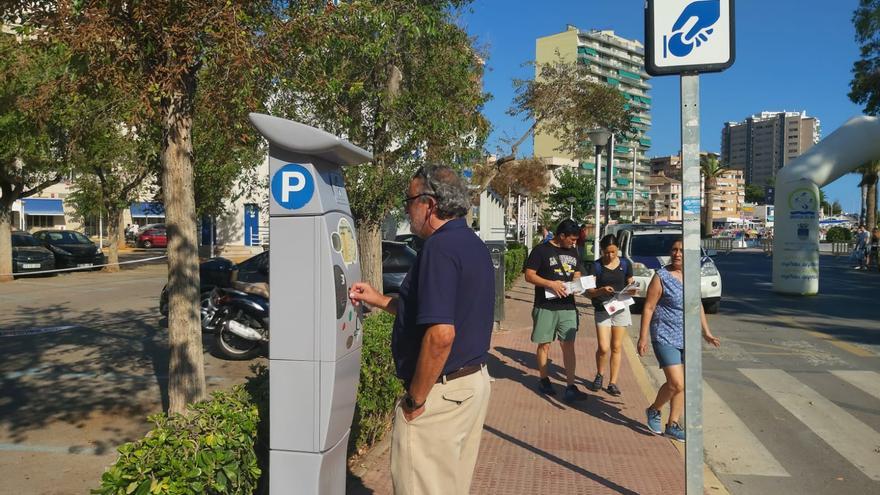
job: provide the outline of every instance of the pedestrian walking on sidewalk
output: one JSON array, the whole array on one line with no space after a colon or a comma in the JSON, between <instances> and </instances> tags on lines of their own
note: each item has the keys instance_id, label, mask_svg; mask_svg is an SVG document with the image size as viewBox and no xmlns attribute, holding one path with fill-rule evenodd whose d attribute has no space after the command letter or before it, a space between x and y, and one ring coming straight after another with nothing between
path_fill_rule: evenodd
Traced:
<instances>
[{"instance_id":1,"label":"pedestrian walking on sidewalk","mask_svg":"<svg viewBox=\"0 0 880 495\"><path fill-rule=\"evenodd\" d=\"M596 334L598 343L595 355L597 373L590 387L594 392L602 389L606 371L609 379L606 391L613 396L620 396L621 392L617 384L621 360L622 341L626 336L627 329L632 323L628 306L611 315L606 311L603 304L611 299L633 281L632 265L625 259L620 257L619 246L615 235L609 234L600 240L601 257L592 264L592 273L596 278L596 288L587 290L587 295L591 298L594 309Z\"/></svg>"},{"instance_id":2,"label":"pedestrian walking on sidewalk","mask_svg":"<svg viewBox=\"0 0 880 495\"><path fill-rule=\"evenodd\" d=\"M858 265L854 266L855 269L860 270L867 270L868 245L869 237L864 225L859 225L855 238L854 257Z\"/></svg>"},{"instance_id":3,"label":"pedestrian walking on sidewalk","mask_svg":"<svg viewBox=\"0 0 880 495\"><path fill-rule=\"evenodd\" d=\"M555 395L547 370L548 356L551 344L555 340L559 340L562 351L567 384L564 394L564 400L571 401L584 398L583 393L579 391L574 383L576 367L574 343L579 321L574 295L568 293L564 283L580 278L583 271L575 245L580 229L574 221L567 219L558 224L555 236L548 242L534 247L525 264L525 281L535 286L534 297L532 342L537 344L536 357L540 377L539 390L547 395ZM546 290L556 297L549 298L545 295Z\"/></svg>"},{"instance_id":4,"label":"pedestrian walking on sidewalk","mask_svg":"<svg viewBox=\"0 0 880 495\"><path fill-rule=\"evenodd\" d=\"M410 182L403 206L409 218L412 232L425 241L403 283L397 299L383 295L367 283L359 282L352 285L350 296L355 305L363 302L396 315L392 333L392 351L397 375L404 383L406 394L394 410L391 454L391 474L395 495L464 495L469 492L490 395L490 378L485 366L491 338L495 292L493 264L487 247L468 226L464 218L470 207L470 193L451 167L431 165L419 168Z\"/></svg>"},{"instance_id":5,"label":"pedestrian walking on sidewalk","mask_svg":"<svg viewBox=\"0 0 880 495\"><path fill-rule=\"evenodd\" d=\"M683 259L683 243L680 238L673 243L670 254L670 264L658 270L650 282L641 318L640 334L637 346L639 356L646 356L649 338L655 355L666 377L666 381L659 390L654 402L646 411L648 428L655 434L663 434L677 441L685 442L685 433L679 423L684 403L684 354L683 283L682 273ZM720 341L712 335L701 304L700 315L703 339L716 347L720 347ZM665 431L661 430L661 410L667 402L670 403L670 412Z\"/></svg>"}]
</instances>

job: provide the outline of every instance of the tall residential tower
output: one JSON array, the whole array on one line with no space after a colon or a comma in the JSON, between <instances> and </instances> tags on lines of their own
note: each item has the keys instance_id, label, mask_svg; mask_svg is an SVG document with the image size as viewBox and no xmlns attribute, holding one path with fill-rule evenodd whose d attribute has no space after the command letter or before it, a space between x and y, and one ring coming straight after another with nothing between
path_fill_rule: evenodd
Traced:
<instances>
[{"instance_id":1,"label":"tall residential tower","mask_svg":"<svg viewBox=\"0 0 880 495\"><path fill-rule=\"evenodd\" d=\"M805 112L763 112L749 117L741 122L727 122L722 130L721 159L727 168L744 170L746 184L754 184L762 187L772 184L779 169L802 154L820 140L820 120L814 117L808 117Z\"/></svg>"},{"instance_id":2,"label":"tall residential tower","mask_svg":"<svg viewBox=\"0 0 880 495\"><path fill-rule=\"evenodd\" d=\"M650 76L644 71L644 48L641 42L618 37L613 31L601 30L582 31L569 24L566 31L536 39L536 62L538 66L556 61L559 57L566 62L576 62L588 66L596 81L619 88L635 115L631 118L638 133L632 141L623 141L616 136L614 152L614 183L609 198L611 218L626 221L632 221L632 180L636 186L635 202L637 219L648 221L648 178L651 172L649 161L644 154L651 144L646 135L651 125L650 109L652 100L648 95L650 87L647 82ZM594 173L594 163L577 163L564 153L557 150L560 144L551 134L537 131L534 138L534 154L550 165L578 167L588 174ZM603 168L602 179L604 184L607 171ZM632 173L634 159L636 163L635 178Z\"/></svg>"}]
</instances>

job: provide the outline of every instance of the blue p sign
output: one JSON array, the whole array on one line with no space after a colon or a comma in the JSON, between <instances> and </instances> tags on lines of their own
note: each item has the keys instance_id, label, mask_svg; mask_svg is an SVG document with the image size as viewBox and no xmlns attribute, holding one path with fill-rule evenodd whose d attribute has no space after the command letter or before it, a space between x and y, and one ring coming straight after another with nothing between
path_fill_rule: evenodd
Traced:
<instances>
[{"instance_id":1,"label":"blue p sign","mask_svg":"<svg viewBox=\"0 0 880 495\"><path fill-rule=\"evenodd\" d=\"M295 210L303 207L310 201L314 193L315 186L313 177L309 171L301 165L292 163L284 166L277 170L272 178L271 185L271 191L275 202L286 209Z\"/></svg>"}]
</instances>

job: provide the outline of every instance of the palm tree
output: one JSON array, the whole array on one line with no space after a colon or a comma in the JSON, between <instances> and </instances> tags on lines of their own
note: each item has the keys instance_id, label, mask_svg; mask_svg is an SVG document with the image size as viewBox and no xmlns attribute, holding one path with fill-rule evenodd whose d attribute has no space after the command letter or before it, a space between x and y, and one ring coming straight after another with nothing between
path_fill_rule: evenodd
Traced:
<instances>
[{"instance_id":1,"label":"palm tree","mask_svg":"<svg viewBox=\"0 0 880 495\"><path fill-rule=\"evenodd\" d=\"M862 177L858 187L863 188L865 192L865 202L864 206L865 216L864 223L869 231L876 227L877 223L877 191L878 177L880 177L880 159L863 164L854 171L860 173Z\"/></svg>"},{"instance_id":2,"label":"palm tree","mask_svg":"<svg viewBox=\"0 0 880 495\"><path fill-rule=\"evenodd\" d=\"M711 153L701 156L700 165L701 172L704 182L704 193L703 228L703 232L706 237L711 237L713 221L713 207L714 197L717 187L717 179L728 170L719 162L717 155Z\"/></svg>"}]
</instances>

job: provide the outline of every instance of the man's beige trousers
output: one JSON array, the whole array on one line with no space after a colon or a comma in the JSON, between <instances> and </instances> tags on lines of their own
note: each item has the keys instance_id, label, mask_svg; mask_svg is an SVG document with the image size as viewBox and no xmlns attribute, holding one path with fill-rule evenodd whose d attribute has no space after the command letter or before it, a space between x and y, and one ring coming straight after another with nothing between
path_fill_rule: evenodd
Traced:
<instances>
[{"instance_id":1,"label":"man's beige trousers","mask_svg":"<svg viewBox=\"0 0 880 495\"><path fill-rule=\"evenodd\" d=\"M391 462L391 471L395 495L468 495L478 453L481 436L490 396L490 378L487 370L484 366L481 371L448 382L435 384L428 396L424 413L410 422L406 422L400 403L396 408L393 424Z\"/></svg>"}]
</instances>

